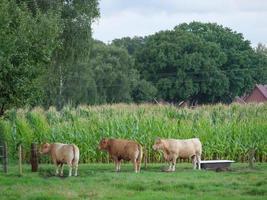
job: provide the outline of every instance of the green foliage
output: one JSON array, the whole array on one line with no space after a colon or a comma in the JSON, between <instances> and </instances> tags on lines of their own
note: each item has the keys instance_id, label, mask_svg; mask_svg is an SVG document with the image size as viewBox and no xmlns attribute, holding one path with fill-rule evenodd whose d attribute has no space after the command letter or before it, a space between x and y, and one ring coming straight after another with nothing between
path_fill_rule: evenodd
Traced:
<instances>
[{"instance_id":1,"label":"green foliage","mask_svg":"<svg viewBox=\"0 0 267 200\"><path fill-rule=\"evenodd\" d=\"M136 66L145 80L152 82L158 90L158 97L167 101L176 102L183 100L190 100L193 102L207 103L222 102L231 102L235 96L242 95L246 92L252 89L255 83L265 83L266 73L258 73L267 69L266 60L266 56L256 54L254 50L250 47L249 41L245 40L241 34L235 32L228 28L225 28L216 24L193 22L189 24L184 23L169 31L161 31L144 39L144 44L142 44L135 55ZM121 43L126 42L123 39ZM132 42L128 42L130 46Z\"/></svg>"},{"instance_id":2,"label":"green foliage","mask_svg":"<svg viewBox=\"0 0 267 200\"><path fill-rule=\"evenodd\" d=\"M199 107L192 110L187 108L179 109L173 106L159 106L146 104L134 105L116 104L118 105L90 106L79 106L76 108L66 106L59 112L52 107L47 111L37 108L33 110L12 110L6 113L5 118L0 121L0 129L9 146L10 159L14 159L16 155L16 145L22 143L25 149L26 157L29 158L29 147L32 142L44 143L45 142L54 142L73 143L77 144L80 149L81 155L81 162L97 162L101 161L106 162L108 158L106 154L97 150L98 144L102 137L126 138L135 140L141 143L147 151L148 159L149 162L157 162L162 161L162 156L158 153L152 150L152 146L156 137L169 138L186 138L199 137L203 145L203 158L208 159L232 159L238 161L243 161L247 160L247 153L250 148L256 148L256 161L266 161L267 125L267 104L261 105L234 105L229 106L221 105Z\"/></svg>"},{"instance_id":3,"label":"green foliage","mask_svg":"<svg viewBox=\"0 0 267 200\"><path fill-rule=\"evenodd\" d=\"M252 49L249 41L245 40L242 35L220 25L207 23L193 22L189 24L183 23L168 31L162 31L147 37L127 37L113 40L111 44L106 44L92 39L92 23L100 16L98 0L1 0L0 5L0 116L8 109L26 106L42 106L47 109L51 106L61 109L66 105L77 106L83 104L99 104L124 102L131 103L151 102L155 99L176 103L183 100L188 100L192 103L215 103L219 102L230 103L235 96L242 95L254 87L255 83L267 84L267 57L265 45L259 45L256 49Z\"/></svg>"},{"instance_id":4,"label":"green foliage","mask_svg":"<svg viewBox=\"0 0 267 200\"><path fill-rule=\"evenodd\" d=\"M131 55L135 56L140 49L144 47L143 46L145 43L145 38L141 37L132 37L134 38L127 37L123 37L125 38L118 39L114 39L112 42L112 44L118 47L125 48L128 52Z\"/></svg>"},{"instance_id":5,"label":"green foliage","mask_svg":"<svg viewBox=\"0 0 267 200\"><path fill-rule=\"evenodd\" d=\"M60 29L58 23L58 15L54 12L47 12L45 15L37 10L34 18L32 16L27 7L23 4L19 6L14 0L9 1L7 0L0 1L0 42L1 46L0 51L0 92L1 90L0 98L1 114L7 109L13 106L17 107L27 103L29 104L34 102L30 101L38 95L38 91L36 92L37 85L35 81L39 74L50 61L51 55L53 51L57 46L58 44L55 40L59 33Z\"/></svg>"},{"instance_id":6,"label":"green foliage","mask_svg":"<svg viewBox=\"0 0 267 200\"><path fill-rule=\"evenodd\" d=\"M61 44L61 46L54 51L52 61L44 74L41 78L41 87L43 91L44 102L40 102L46 107L53 105L59 108L68 103L71 103L75 105L82 103L94 102L93 98L87 97L95 90L92 78L92 73L89 65L90 59L90 54L92 46L92 32L91 25L99 15L98 0L75 0L73 1L61 1L61 4L56 9L60 10L60 14L62 26L63 26L62 31L58 39Z\"/></svg>"},{"instance_id":7,"label":"green foliage","mask_svg":"<svg viewBox=\"0 0 267 200\"><path fill-rule=\"evenodd\" d=\"M143 102L152 102L155 97L157 93L157 89L149 82L143 79L139 81L134 89L133 88L132 95L134 102L138 103Z\"/></svg>"},{"instance_id":8,"label":"green foliage","mask_svg":"<svg viewBox=\"0 0 267 200\"><path fill-rule=\"evenodd\" d=\"M267 72L266 68L267 64L267 47L264 45L260 43L259 43L255 50L256 54L255 56L253 65L258 66L259 66L259 70L256 71L254 75L258 81L259 83L263 83L267 84Z\"/></svg>"}]
</instances>

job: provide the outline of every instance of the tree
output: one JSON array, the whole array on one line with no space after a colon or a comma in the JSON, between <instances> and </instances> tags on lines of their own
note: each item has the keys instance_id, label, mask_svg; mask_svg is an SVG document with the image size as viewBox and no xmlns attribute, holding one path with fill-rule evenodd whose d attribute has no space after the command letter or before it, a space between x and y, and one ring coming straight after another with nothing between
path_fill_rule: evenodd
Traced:
<instances>
[{"instance_id":1,"label":"tree","mask_svg":"<svg viewBox=\"0 0 267 200\"><path fill-rule=\"evenodd\" d=\"M220 101L227 102L231 102L237 95L239 96L250 90L254 87L253 71L258 70L256 66L253 65L253 61L254 51L250 45L250 41L244 39L243 34L233 31L229 28L218 25L215 23L207 23L193 22L189 24L184 23L180 25L175 27L175 30L182 30L187 32L192 33L206 41L218 44L221 48L222 52L226 55L226 62L220 66L220 70L223 70L227 77L229 82L229 87L228 92L224 93L220 98Z\"/></svg>"},{"instance_id":2,"label":"tree","mask_svg":"<svg viewBox=\"0 0 267 200\"><path fill-rule=\"evenodd\" d=\"M242 35L231 30L215 24L207 23L193 22L189 24L184 23L169 31L161 31L144 39L145 43L141 49L139 49L135 57L137 68L140 72L142 78L154 84L158 90L157 97L172 102L187 100L196 101L202 103L229 102L237 95L241 95L252 88L257 79L254 75L255 71L259 70L259 64L254 65L259 60L250 45L250 42L244 39Z\"/></svg>"},{"instance_id":3,"label":"tree","mask_svg":"<svg viewBox=\"0 0 267 200\"><path fill-rule=\"evenodd\" d=\"M156 96L157 92L156 86L155 88L150 82L149 82L143 79L139 81L138 81L137 85L133 88L132 95L134 102L139 103L148 102L152 102Z\"/></svg>"},{"instance_id":4,"label":"tree","mask_svg":"<svg viewBox=\"0 0 267 200\"><path fill-rule=\"evenodd\" d=\"M267 84L267 47L264 45L260 43L259 43L255 49L254 60L253 65L256 66L257 70L254 71L254 79L257 80L257 83L262 84Z\"/></svg>"},{"instance_id":5,"label":"tree","mask_svg":"<svg viewBox=\"0 0 267 200\"><path fill-rule=\"evenodd\" d=\"M55 105L60 108L67 103L72 103L75 105L87 102L88 96L87 85L91 83L92 81L90 68L88 64L90 61L90 54L92 46L92 30L91 26L95 19L99 17L98 0L66 0L64 1L60 1L60 4L56 7L52 5L53 9L60 10L60 16L63 29L58 39L61 44L53 53L52 61L42 79L43 83L44 99L43 106L48 107L51 105Z\"/></svg>"},{"instance_id":6,"label":"tree","mask_svg":"<svg viewBox=\"0 0 267 200\"><path fill-rule=\"evenodd\" d=\"M125 48L128 52L129 54L133 56L142 48L145 43L145 38L135 36L137 37L129 38L131 37L126 37L119 39L114 39L112 42L112 44L118 47Z\"/></svg>"},{"instance_id":7,"label":"tree","mask_svg":"<svg viewBox=\"0 0 267 200\"><path fill-rule=\"evenodd\" d=\"M151 83L140 77L140 73L138 70L136 74L138 76L134 79L137 81L132 83L132 86L133 85L131 94L133 101L138 103L151 101L156 97L157 91L156 87ZM134 63L133 67L136 69L136 62L135 58L139 51L141 51L144 47L146 40L146 38L136 36L136 37L131 38L129 37L125 37L120 39L116 39L112 41L112 45L113 45L120 48L126 49L130 56L131 56Z\"/></svg>"},{"instance_id":8,"label":"tree","mask_svg":"<svg viewBox=\"0 0 267 200\"><path fill-rule=\"evenodd\" d=\"M37 10L34 18L25 5L26 4L18 4L13 0L2 0L0 3L0 46L1 44L0 53L0 114L3 114L5 110L13 106L17 107L25 104L35 103L33 102L37 97L40 91L36 90L36 79L43 69L46 64L50 62L51 56L53 51L59 43L55 42L59 32L58 19L58 13L50 12L43 14Z\"/></svg>"},{"instance_id":9,"label":"tree","mask_svg":"<svg viewBox=\"0 0 267 200\"><path fill-rule=\"evenodd\" d=\"M137 71L133 67L133 60L129 55L126 50L116 47L113 45L106 45L102 42L96 41L93 47L90 58L90 65L94 74L93 76L95 81L96 88L96 103L107 103L128 102L132 101L131 92L133 87L136 85L138 76Z\"/></svg>"}]
</instances>

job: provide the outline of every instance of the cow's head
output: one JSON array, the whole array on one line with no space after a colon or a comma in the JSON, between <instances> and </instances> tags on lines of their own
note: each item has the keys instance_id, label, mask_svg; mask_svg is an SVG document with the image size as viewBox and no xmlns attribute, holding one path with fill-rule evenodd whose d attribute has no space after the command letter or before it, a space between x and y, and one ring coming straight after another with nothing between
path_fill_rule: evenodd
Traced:
<instances>
[{"instance_id":1,"label":"cow's head","mask_svg":"<svg viewBox=\"0 0 267 200\"><path fill-rule=\"evenodd\" d=\"M153 146L154 151L155 150L159 150L164 148L164 144L162 140L159 138L158 137L155 141L154 145Z\"/></svg>"},{"instance_id":2,"label":"cow's head","mask_svg":"<svg viewBox=\"0 0 267 200\"><path fill-rule=\"evenodd\" d=\"M41 145L40 150L39 149L40 154L46 154L50 152L51 146L49 143L44 143L46 144Z\"/></svg>"},{"instance_id":3,"label":"cow's head","mask_svg":"<svg viewBox=\"0 0 267 200\"><path fill-rule=\"evenodd\" d=\"M108 139L107 138L103 138L100 142L99 145L99 149L102 150L107 150L108 146Z\"/></svg>"}]
</instances>

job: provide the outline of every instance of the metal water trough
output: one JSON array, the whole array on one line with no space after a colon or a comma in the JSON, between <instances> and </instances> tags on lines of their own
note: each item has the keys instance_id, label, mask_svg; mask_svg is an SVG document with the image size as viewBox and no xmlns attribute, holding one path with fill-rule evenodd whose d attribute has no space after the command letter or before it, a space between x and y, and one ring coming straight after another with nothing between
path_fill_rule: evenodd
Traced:
<instances>
[{"instance_id":1,"label":"metal water trough","mask_svg":"<svg viewBox=\"0 0 267 200\"><path fill-rule=\"evenodd\" d=\"M231 164L232 163L236 162L232 160L204 160L200 162L201 166L201 169L209 169L213 170L220 171L228 170Z\"/></svg>"}]
</instances>

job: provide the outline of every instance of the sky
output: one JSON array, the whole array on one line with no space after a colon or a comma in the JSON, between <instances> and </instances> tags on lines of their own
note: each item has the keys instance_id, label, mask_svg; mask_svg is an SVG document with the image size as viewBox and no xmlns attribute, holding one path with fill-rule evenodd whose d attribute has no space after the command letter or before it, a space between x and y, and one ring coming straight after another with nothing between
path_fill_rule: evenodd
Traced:
<instances>
[{"instance_id":1,"label":"sky","mask_svg":"<svg viewBox=\"0 0 267 200\"><path fill-rule=\"evenodd\" d=\"M168 30L172 29L177 25L184 22L188 23L193 21L208 22L215 22L226 27L228 27L235 31L243 34L244 38L251 41L253 47L255 46L260 42L267 45L267 0L100 0L100 10L101 16L93 25L93 37L104 42L108 43L117 38L150 35L162 30Z\"/></svg>"}]
</instances>

